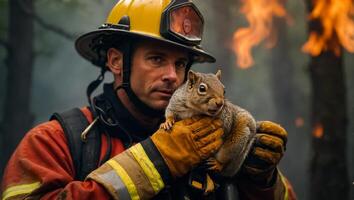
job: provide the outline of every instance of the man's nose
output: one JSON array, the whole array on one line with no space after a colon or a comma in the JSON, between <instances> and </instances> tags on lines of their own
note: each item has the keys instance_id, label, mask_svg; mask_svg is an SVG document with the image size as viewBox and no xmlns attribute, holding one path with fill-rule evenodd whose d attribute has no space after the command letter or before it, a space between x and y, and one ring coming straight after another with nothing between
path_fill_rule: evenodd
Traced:
<instances>
[{"instance_id":1,"label":"man's nose","mask_svg":"<svg viewBox=\"0 0 354 200\"><path fill-rule=\"evenodd\" d=\"M165 82L166 81L176 82L178 78L176 71L176 69L173 63L171 63L167 65L164 69L164 73L162 78Z\"/></svg>"}]
</instances>

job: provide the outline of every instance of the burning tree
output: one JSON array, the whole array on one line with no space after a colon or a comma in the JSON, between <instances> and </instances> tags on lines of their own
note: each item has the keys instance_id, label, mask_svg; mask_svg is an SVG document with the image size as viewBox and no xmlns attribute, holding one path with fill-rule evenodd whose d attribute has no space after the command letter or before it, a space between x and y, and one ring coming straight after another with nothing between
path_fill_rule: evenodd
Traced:
<instances>
[{"instance_id":1,"label":"burning tree","mask_svg":"<svg viewBox=\"0 0 354 200\"><path fill-rule=\"evenodd\" d=\"M242 6L240 10L245 15L247 20L249 23L249 27L243 28L239 28L234 34L234 42L233 49L237 57L237 65L242 68L247 68L253 65L254 63L251 53L252 48L260 43L265 40L267 48L271 48L275 46L276 42L276 33L273 28L273 17L286 17L286 12L283 6L279 2L278 0L242 0Z\"/></svg>"},{"instance_id":2,"label":"burning tree","mask_svg":"<svg viewBox=\"0 0 354 200\"><path fill-rule=\"evenodd\" d=\"M311 115L313 131L312 144L312 155L310 173L311 199L317 200L336 199L348 199L350 183L348 179L346 143L347 141L347 123L348 119L347 114L346 90L343 61L342 47L353 53L354 51L354 23L352 19L354 12L354 8L352 0L344 0L340 1L330 0L307 0L307 6L310 13L308 26L309 28L309 39L303 47L303 51L311 55L311 60L309 66L312 85L312 115Z\"/></svg>"},{"instance_id":3,"label":"burning tree","mask_svg":"<svg viewBox=\"0 0 354 200\"><path fill-rule=\"evenodd\" d=\"M344 0L340 1L330 0L307 0L306 3L310 14L308 23L309 31L309 38L303 47L303 51L311 55L311 59L309 65L310 76L312 85L312 104L311 123L313 128L312 141L312 156L310 170L311 199L348 199L350 181L348 180L347 157L347 112L346 91L343 60L343 48L352 53L354 52L354 6L352 0ZM236 31L234 37L235 41L234 50L237 56L237 63L240 67L245 68L250 66L254 63L251 54L251 49L262 41L267 40L266 47L273 47L276 40L272 31L275 23L272 19L285 17L286 13L280 2L275 0L241 0L244 4L240 11L245 14L250 26L247 28L241 28ZM284 66L273 66L279 70ZM288 84L282 82L277 85Z\"/></svg>"},{"instance_id":4,"label":"burning tree","mask_svg":"<svg viewBox=\"0 0 354 200\"><path fill-rule=\"evenodd\" d=\"M289 91L295 91L293 83L293 67L289 57L287 31L286 25L290 23L290 18L284 6L286 0L243 0L242 3L241 11L245 16L249 24L249 27L241 28L237 29L234 34L234 41L233 50L237 57L237 65L241 68L247 68L253 65L254 63L251 53L252 48L264 41L265 43L265 47L271 50L272 55L270 60L271 66L270 78L272 87L273 97L277 109L276 112L276 121L285 126L291 125L294 120L294 105L293 100L294 92L289 93ZM285 74L287 74L287 79L278 79Z\"/></svg>"}]
</instances>

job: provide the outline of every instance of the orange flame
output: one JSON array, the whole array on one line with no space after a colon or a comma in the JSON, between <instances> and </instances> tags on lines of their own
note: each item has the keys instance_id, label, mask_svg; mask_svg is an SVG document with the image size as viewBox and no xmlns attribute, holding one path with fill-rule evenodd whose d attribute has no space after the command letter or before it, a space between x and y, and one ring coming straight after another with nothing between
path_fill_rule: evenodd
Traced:
<instances>
[{"instance_id":1,"label":"orange flame","mask_svg":"<svg viewBox=\"0 0 354 200\"><path fill-rule=\"evenodd\" d=\"M251 49L262 41L267 39L268 41L266 47L272 48L276 43L276 37L272 36L273 24L273 17L283 17L288 16L285 9L278 0L242 0L242 6L240 12L244 14L250 26L246 28L240 28L236 30L233 36L233 44L232 48L237 57L237 65L241 68L247 68L254 64L254 62L251 53Z\"/></svg>"},{"instance_id":2,"label":"orange flame","mask_svg":"<svg viewBox=\"0 0 354 200\"><path fill-rule=\"evenodd\" d=\"M295 126L299 128L304 126L304 119L301 117L297 117L295 120Z\"/></svg>"},{"instance_id":3,"label":"orange flame","mask_svg":"<svg viewBox=\"0 0 354 200\"><path fill-rule=\"evenodd\" d=\"M314 137L318 138L322 138L323 136L323 128L322 124L318 123L317 122L313 128L313 132L312 133Z\"/></svg>"},{"instance_id":4,"label":"orange flame","mask_svg":"<svg viewBox=\"0 0 354 200\"><path fill-rule=\"evenodd\" d=\"M302 48L303 52L311 54L313 56L318 56L322 51L326 50L333 51L338 57L341 52L341 45L347 50L352 53L354 53L354 23L353 19L354 15L354 5L352 0L313 0L314 7L312 11L309 16L309 20L318 20L321 22L323 31L319 32L311 31L308 40Z\"/></svg>"}]
</instances>

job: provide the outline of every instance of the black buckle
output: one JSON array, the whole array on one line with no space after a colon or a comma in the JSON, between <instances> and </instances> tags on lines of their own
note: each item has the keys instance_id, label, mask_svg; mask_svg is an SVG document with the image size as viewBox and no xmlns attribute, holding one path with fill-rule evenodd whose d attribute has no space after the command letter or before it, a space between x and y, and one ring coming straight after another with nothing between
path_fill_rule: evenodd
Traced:
<instances>
[{"instance_id":1,"label":"black buckle","mask_svg":"<svg viewBox=\"0 0 354 200\"><path fill-rule=\"evenodd\" d=\"M206 173L204 170L200 169L193 169L190 173L188 179L188 185L191 190L191 192L197 194L202 195L204 192L206 188L207 184Z\"/></svg>"}]
</instances>

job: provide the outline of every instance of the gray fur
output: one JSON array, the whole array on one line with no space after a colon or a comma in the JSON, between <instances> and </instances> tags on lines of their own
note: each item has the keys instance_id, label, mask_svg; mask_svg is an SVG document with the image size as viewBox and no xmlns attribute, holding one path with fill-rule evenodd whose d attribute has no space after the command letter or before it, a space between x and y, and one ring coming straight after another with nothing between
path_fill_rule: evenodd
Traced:
<instances>
[{"instance_id":1,"label":"gray fur","mask_svg":"<svg viewBox=\"0 0 354 200\"><path fill-rule=\"evenodd\" d=\"M208 85L208 94L204 96L200 96L196 95L198 89L190 87L190 73L188 79L184 84L177 89L171 98L168 106L167 106L165 115L166 117L173 116L176 121L198 115L206 115L219 118L223 121L224 135L223 137L224 143L215 155L215 159L219 162L223 164L224 167L220 173L221 175L230 177L235 175L240 168L248 153L253 143L256 130L256 123L251 114L242 108L233 104L224 98L224 87L216 75L212 74L197 73L192 71L191 75L195 75L199 79L192 87L197 87L202 82ZM222 108L214 116L199 107L201 107L203 103L209 104L203 101L214 97L217 98L221 97L224 101ZM248 123L243 127L237 127L236 125L239 119L244 119ZM231 141L236 137L238 141ZM233 135L237 133L239 135Z\"/></svg>"}]
</instances>

